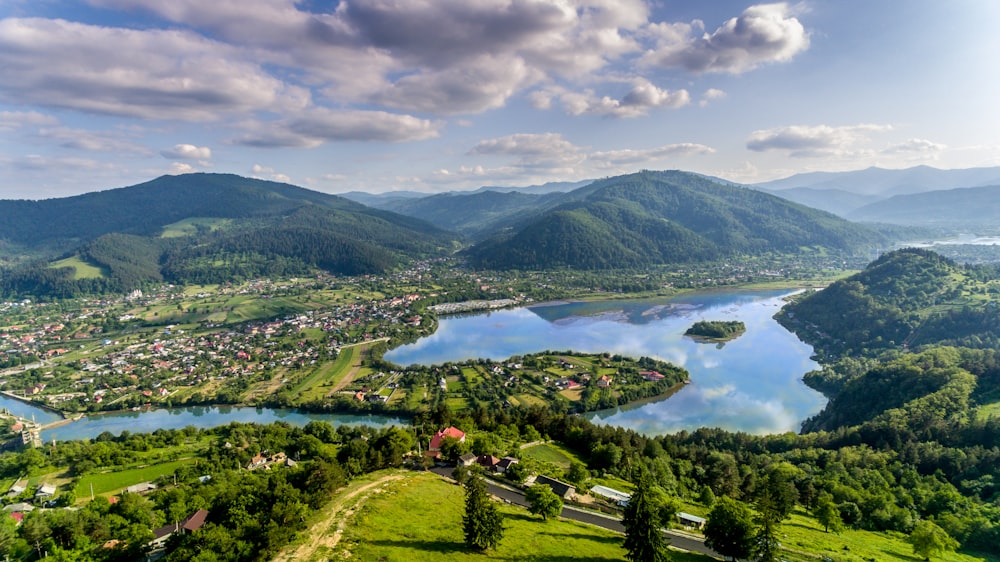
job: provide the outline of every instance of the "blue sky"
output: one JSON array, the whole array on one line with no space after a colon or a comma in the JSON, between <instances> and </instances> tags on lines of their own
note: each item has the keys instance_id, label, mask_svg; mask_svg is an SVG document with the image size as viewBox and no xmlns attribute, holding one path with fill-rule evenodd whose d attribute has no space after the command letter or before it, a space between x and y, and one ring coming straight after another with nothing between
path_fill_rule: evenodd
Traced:
<instances>
[{"instance_id":1,"label":"blue sky","mask_svg":"<svg viewBox=\"0 0 1000 562\"><path fill-rule=\"evenodd\" d=\"M1000 50L1000 1L837 0L760 4L727 1L555 0L211 0L0 0L0 198L49 198L135 184L167 173L224 172L284 181L326 192L447 191L490 185L524 185L610 176L642 169L685 169L749 184L809 171L929 165L945 169L1000 165L1000 77L994 57Z\"/></svg>"}]
</instances>

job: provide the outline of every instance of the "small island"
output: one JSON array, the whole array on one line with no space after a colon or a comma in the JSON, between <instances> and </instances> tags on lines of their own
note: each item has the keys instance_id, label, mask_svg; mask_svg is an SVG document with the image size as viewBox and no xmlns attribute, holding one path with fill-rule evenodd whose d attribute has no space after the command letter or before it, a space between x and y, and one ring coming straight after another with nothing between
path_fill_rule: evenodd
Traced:
<instances>
[{"instance_id":1,"label":"small island","mask_svg":"<svg viewBox=\"0 0 1000 562\"><path fill-rule=\"evenodd\" d=\"M745 324L741 321L698 321L683 334L699 341L717 343L722 343L731 341L742 335L746 330Z\"/></svg>"}]
</instances>

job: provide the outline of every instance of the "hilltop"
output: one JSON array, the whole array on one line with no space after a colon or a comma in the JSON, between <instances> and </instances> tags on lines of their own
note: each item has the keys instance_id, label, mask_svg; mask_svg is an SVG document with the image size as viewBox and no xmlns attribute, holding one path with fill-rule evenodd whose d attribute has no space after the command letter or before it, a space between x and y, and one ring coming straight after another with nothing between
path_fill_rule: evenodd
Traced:
<instances>
[{"instance_id":1,"label":"hilltop","mask_svg":"<svg viewBox=\"0 0 1000 562\"><path fill-rule=\"evenodd\" d=\"M703 176L679 171L644 172L600 180L567 194L556 207L527 217L508 232L503 232L471 248L467 255L475 266L487 268L539 269L550 267L571 267L581 269L603 269L710 261L737 255L761 255L773 252L827 251L850 252L885 241L875 229L850 223L829 213L811 209L759 191L717 182Z\"/></svg>"},{"instance_id":2,"label":"hilltop","mask_svg":"<svg viewBox=\"0 0 1000 562\"><path fill-rule=\"evenodd\" d=\"M6 261L22 265L4 273L0 294L43 294L67 296L81 292L128 290L149 281L194 282L222 282L263 275L302 275L318 269L347 274L381 273L412 257L440 254L454 245L456 237L417 219L367 207L344 198L289 185L226 174L191 174L161 177L142 184L66 198L35 201L0 201L0 248L6 248Z\"/></svg>"}]
</instances>

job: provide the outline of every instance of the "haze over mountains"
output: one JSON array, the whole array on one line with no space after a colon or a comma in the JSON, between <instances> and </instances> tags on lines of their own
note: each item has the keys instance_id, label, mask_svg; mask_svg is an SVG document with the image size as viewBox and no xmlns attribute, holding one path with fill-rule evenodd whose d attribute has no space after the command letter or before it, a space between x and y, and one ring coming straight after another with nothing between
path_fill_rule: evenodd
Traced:
<instances>
[{"instance_id":1,"label":"haze over mountains","mask_svg":"<svg viewBox=\"0 0 1000 562\"><path fill-rule=\"evenodd\" d=\"M906 169L891 170L874 167L850 172L820 172L801 174L778 180L756 184L753 187L808 206L829 211L851 220L917 225L947 225L956 220L972 220L978 227L998 222L989 217L999 217L990 205L983 207L983 203L1000 194L1000 167L942 170L924 165ZM935 196L913 197L935 191ZM957 189L974 187L985 188L980 190ZM891 203L882 203L892 198Z\"/></svg>"}]
</instances>

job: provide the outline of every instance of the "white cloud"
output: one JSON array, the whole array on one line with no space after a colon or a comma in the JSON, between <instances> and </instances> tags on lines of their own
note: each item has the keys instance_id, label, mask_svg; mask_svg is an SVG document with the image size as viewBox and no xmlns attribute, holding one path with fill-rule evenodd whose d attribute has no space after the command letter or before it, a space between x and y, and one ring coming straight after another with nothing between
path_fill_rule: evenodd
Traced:
<instances>
[{"instance_id":1,"label":"white cloud","mask_svg":"<svg viewBox=\"0 0 1000 562\"><path fill-rule=\"evenodd\" d=\"M294 88L286 89L283 83L267 74L257 65L244 60L240 52L228 46L185 31L141 30L102 27L59 20L7 18L0 21L0 65L9 76L17 76L17 80L0 80L0 100L15 104L31 103L48 107L67 108L85 112L156 119L174 119L194 121L215 120L221 113L292 107L303 104L303 90Z\"/></svg>"},{"instance_id":2,"label":"white cloud","mask_svg":"<svg viewBox=\"0 0 1000 562\"><path fill-rule=\"evenodd\" d=\"M645 116L653 108L680 108L690 103L690 93L684 89L673 91L661 89L644 79L635 79L631 90L619 100L608 96L598 96L591 90L576 92L554 87L535 91L528 98L537 109L549 109L554 100L558 100L569 115L594 114L622 118Z\"/></svg>"},{"instance_id":3,"label":"white cloud","mask_svg":"<svg viewBox=\"0 0 1000 562\"><path fill-rule=\"evenodd\" d=\"M51 116L34 111L22 112L0 111L0 132L9 132L23 127L32 126L49 126L58 124L58 120Z\"/></svg>"},{"instance_id":4,"label":"white cloud","mask_svg":"<svg viewBox=\"0 0 1000 562\"><path fill-rule=\"evenodd\" d=\"M251 176L260 179L265 179L278 182L287 183L291 183L291 177L285 174L277 172L273 167L254 164L251 169Z\"/></svg>"},{"instance_id":5,"label":"white cloud","mask_svg":"<svg viewBox=\"0 0 1000 562\"><path fill-rule=\"evenodd\" d=\"M885 154L897 154L917 156L937 154L947 149L946 145L933 142L929 140L913 138L901 143L887 147L881 151Z\"/></svg>"},{"instance_id":6,"label":"white cloud","mask_svg":"<svg viewBox=\"0 0 1000 562\"><path fill-rule=\"evenodd\" d=\"M726 97L726 93L722 90L713 88L710 88L703 93L702 98L699 102L699 107L706 107L711 101L721 99Z\"/></svg>"},{"instance_id":7,"label":"white cloud","mask_svg":"<svg viewBox=\"0 0 1000 562\"><path fill-rule=\"evenodd\" d=\"M470 151L470 155L509 156L514 156L518 158L517 165L522 168L549 167L568 167L582 162L585 157L583 150L556 133L546 133L544 134L516 134L494 139L481 141Z\"/></svg>"},{"instance_id":8,"label":"white cloud","mask_svg":"<svg viewBox=\"0 0 1000 562\"><path fill-rule=\"evenodd\" d=\"M891 125L865 124L835 127L826 125L810 126L790 126L771 129L754 131L748 139L746 145L749 150L760 152L774 150L788 151L789 155L795 157L811 157L844 156L868 151L864 145L869 141L869 134L891 131Z\"/></svg>"},{"instance_id":9,"label":"white cloud","mask_svg":"<svg viewBox=\"0 0 1000 562\"><path fill-rule=\"evenodd\" d=\"M113 165L101 162L97 160L72 157L54 157L34 154L8 160L7 163L18 169L27 170L33 170L50 171L54 170L67 171L93 171L104 169L113 168Z\"/></svg>"},{"instance_id":10,"label":"white cloud","mask_svg":"<svg viewBox=\"0 0 1000 562\"><path fill-rule=\"evenodd\" d=\"M438 136L443 123L414 117L380 111L337 111L320 108L315 108L290 119L274 122L251 122L244 125L250 131L233 142L241 145L267 148L288 147L311 148L330 141L404 142L429 139Z\"/></svg>"},{"instance_id":11,"label":"white cloud","mask_svg":"<svg viewBox=\"0 0 1000 562\"><path fill-rule=\"evenodd\" d=\"M656 161L673 156L686 156L708 154L715 153L714 149L706 145L694 143L680 143L666 145L650 149L626 149L610 151L594 152L588 155L588 160L604 167L627 165L638 165Z\"/></svg>"},{"instance_id":12,"label":"white cloud","mask_svg":"<svg viewBox=\"0 0 1000 562\"><path fill-rule=\"evenodd\" d=\"M171 163L169 174L174 175L181 175L195 172L196 170L193 166L187 163L177 162Z\"/></svg>"},{"instance_id":13,"label":"white cloud","mask_svg":"<svg viewBox=\"0 0 1000 562\"><path fill-rule=\"evenodd\" d=\"M165 158L179 160L207 160L211 158L212 152L209 147L200 147L190 144L177 144L173 147L159 152Z\"/></svg>"},{"instance_id":14,"label":"white cloud","mask_svg":"<svg viewBox=\"0 0 1000 562\"><path fill-rule=\"evenodd\" d=\"M491 181L512 180L522 183L529 181L541 182L556 180L570 180L597 175L622 166L630 171L643 165L659 162L666 158L699 155L713 153L714 149L705 145L693 143L676 143L648 149L627 149L607 151L591 151L576 145L555 133L540 134L517 134L499 138L481 141L469 152L469 156L512 157L514 162L496 167L485 167L481 165L463 167L457 170L440 170L434 174L434 179L440 182L455 183L481 176L488 176Z\"/></svg>"},{"instance_id":15,"label":"white cloud","mask_svg":"<svg viewBox=\"0 0 1000 562\"><path fill-rule=\"evenodd\" d=\"M679 67L694 72L725 72L735 74L746 72L766 63L786 62L809 47L809 35L788 4L784 3L752 5L739 16L728 20L711 34L704 33L699 37L690 37L693 33L703 30L703 23L697 20L691 24L657 24L650 27L650 31L658 40L658 46L644 55L644 63L662 67Z\"/></svg>"},{"instance_id":16,"label":"white cloud","mask_svg":"<svg viewBox=\"0 0 1000 562\"><path fill-rule=\"evenodd\" d=\"M374 96L374 100L385 105L404 110L443 114L478 113L503 106L507 100L526 85L537 82L542 74L526 66L523 59L516 57L497 57L485 55L453 67L407 75Z\"/></svg>"},{"instance_id":17,"label":"white cloud","mask_svg":"<svg viewBox=\"0 0 1000 562\"><path fill-rule=\"evenodd\" d=\"M43 127L37 131L36 138L46 141L54 141L60 148L98 152L117 153L147 154L151 152L148 148L138 145L123 137L121 133L106 131L94 131L65 127Z\"/></svg>"}]
</instances>

